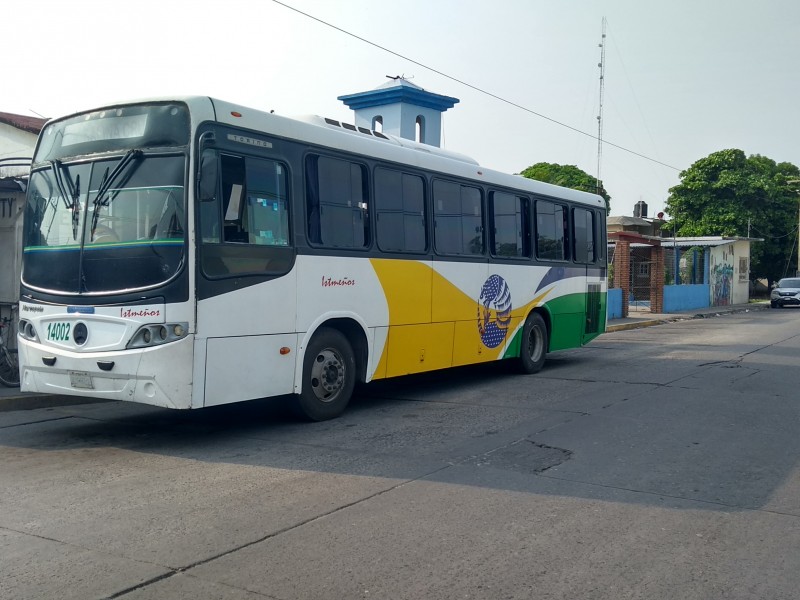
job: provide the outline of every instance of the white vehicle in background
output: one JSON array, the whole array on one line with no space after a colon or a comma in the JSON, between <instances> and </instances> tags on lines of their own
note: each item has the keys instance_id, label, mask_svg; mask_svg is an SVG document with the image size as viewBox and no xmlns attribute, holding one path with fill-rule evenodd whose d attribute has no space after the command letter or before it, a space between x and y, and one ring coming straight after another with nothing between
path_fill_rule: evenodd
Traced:
<instances>
[{"instance_id":1,"label":"white vehicle in background","mask_svg":"<svg viewBox=\"0 0 800 600\"><path fill-rule=\"evenodd\" d=\"M786 306L796 306L800 305L800 278L782 278L771 291L770 300L770 304L772 308L782 308Z\"/></svg>"}]
</instances>

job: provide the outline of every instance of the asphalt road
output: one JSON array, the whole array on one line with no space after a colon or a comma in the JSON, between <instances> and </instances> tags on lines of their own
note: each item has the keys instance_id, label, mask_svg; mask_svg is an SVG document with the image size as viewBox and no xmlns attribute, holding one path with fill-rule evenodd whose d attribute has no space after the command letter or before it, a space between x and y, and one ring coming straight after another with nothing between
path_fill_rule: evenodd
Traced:
<instances>
[{"instance_id":1,"label":"asphalt road","mask_svg":"<svg viewBox=\"0 0 800 600\"><path fill-rule=\"evenodd\" d=\"M342 419L318 424L297 423L276 400L185 413L117 402L0 413L0 599L340 599L363 598L400 599L797 599L800 586L800 362L800 310L772 310L680 322L604 335L586 348L553 355L540 375L520 377L501 367L463 369L366 386Z\"/></svg>"}]
</instances>

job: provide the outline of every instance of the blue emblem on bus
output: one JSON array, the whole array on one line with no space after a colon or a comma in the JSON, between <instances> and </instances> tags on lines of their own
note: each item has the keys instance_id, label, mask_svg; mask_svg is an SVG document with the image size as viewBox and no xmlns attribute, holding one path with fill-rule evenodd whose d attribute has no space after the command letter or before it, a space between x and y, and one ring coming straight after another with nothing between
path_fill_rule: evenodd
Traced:
<instances>
[{"instance_id":1,"label":"blue emblem on bus","mask_svg":"<svg viewBox=\"0 0 800 600\"><path fill-rule=\"evenodd\" d=\"M478 311L478 328L483 344L489 348L495 348L501 344L506 337L511 320L512 303L509 286L503 278L493 273L486 281L481 290Z\"/></svg>"},{"instance_id":2,"label":"blue emblem on bus","mask_svg":"<svg viewBox=\"0 0 800 600\"><path fill-rule=\"evenodd\" d=\"M68 306L66 311L70 314L95 314L95 307L91 306Z\"/></svg>"}]
</instances>

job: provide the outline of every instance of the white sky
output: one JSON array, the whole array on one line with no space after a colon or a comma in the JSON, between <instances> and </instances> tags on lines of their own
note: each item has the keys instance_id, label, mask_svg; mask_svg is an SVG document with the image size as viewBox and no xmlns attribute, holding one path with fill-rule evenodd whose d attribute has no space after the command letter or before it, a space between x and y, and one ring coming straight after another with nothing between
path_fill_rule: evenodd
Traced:
<instances>
[{"instance_id":1,"label":"white sky","mask_svg":"<svg viewBox=\"0 0 800 600\"><path fill-rule=\"evenodd\" d=\"M677 168L665 167L605 145L601 176L611 197L612 215L631 215L637 200L647 201L651 217L663 209L669 188L679 182L678 172L718 149L733 148L800 165L800 3L796 0L559 0L283 0L287 4L459 80L591 134L597 134L601 18L608 18L603 138ZM387 81L385 76L403 74L428 91L460 98L460 103L444 114L443 147L472 156L488 168L514 173L540 161L574 164L595 176L597 168L597 141L504 103L303 16L269 0L176 1L6 0L3 4L5 76L0 96L0 111L54 117L113 101L174 94L208 95L285 115L316 114L353 122L352 112L335 97L376 88Z\"/></svg>"}]
</instances>

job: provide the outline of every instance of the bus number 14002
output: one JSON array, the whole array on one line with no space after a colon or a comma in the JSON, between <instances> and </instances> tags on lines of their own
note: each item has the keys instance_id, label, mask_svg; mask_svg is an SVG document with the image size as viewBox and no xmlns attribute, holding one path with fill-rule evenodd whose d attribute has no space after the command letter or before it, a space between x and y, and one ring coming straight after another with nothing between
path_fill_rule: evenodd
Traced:
<instances>
[{"instance_id":1,"label":"bus number 14002","mask_svg":"<svg viewBox=\"0 0 800 600\"><path fill-rule=\"evenodd\" d=\"M47 329L47 339L55 341L68 341L70 330L70 323L61 322L49 323Z\"/></svg>"}]
</instances>

